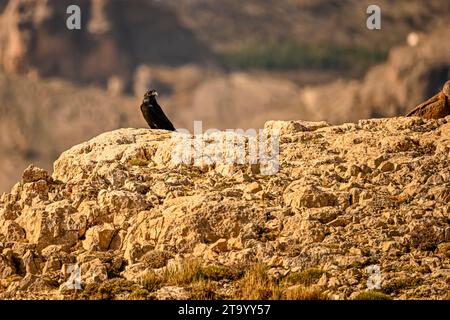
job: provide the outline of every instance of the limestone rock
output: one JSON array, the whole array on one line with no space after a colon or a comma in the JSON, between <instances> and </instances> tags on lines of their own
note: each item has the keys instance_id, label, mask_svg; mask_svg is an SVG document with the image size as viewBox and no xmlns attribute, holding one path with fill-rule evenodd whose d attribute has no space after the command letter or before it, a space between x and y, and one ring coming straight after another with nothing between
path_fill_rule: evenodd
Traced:
<instances>
[{"instance_id":1,"label":"limestone rock","mask_svg":"<svg viewBox=\"0 0 450 320\"><path fill-rule=\"evenodd\" d=\"M266 126L282 129L279 142L279 171L265 176L256 164L244 163L210 164L172 163L171 156L177 142L167 132L141 129L121 129L103 134L65 151L56 162L53 177L44 177L40 170L28 169L27 177L0 198L0 285L5 288L5 298L32 297L30 287L44 294L70 296L71 292L63 285L69 277L67 270L74 265L79 265L81 286L100 284L110 278L123 277L141 287L149 272L160 274L190 258L198 259L213 270L221 270L219 265L242 268L256 262L269 266L270 275L281 278L292 272L308 272L318 268L325 271L316 282L322 290L341 299L349 299L353 293L366 290L367 266L378 265L394 298L444 298L448 291L448 284L442 276L448 268L449 219L450 141L445 133L450 117L437 120L420 120L413 118L372 119L336 126L301 122L273 123ZM172 287L166 282L153 293L160 299L190 298L192 288ZM390 282L402 272L408 272L421 283L417 290L408 282L402 287ZM224 290L232 292L239 284L231 279ZM215 137L230 135L218 132Z\"/></svg>"},{"instance_id":2,"label":"limestone rock","mask_svg":"<svg viewBox=\"0 0 450 320\"><path fill-rule=\"evenodd\" d=\"M116 232L116 230L112 224L104 224L102 225L95 226L87 230L85 237L85 240L83 240L83 247L87 250L101 251L105 251L109 249L112 239Z\"/></svg>"},{"instance_id":3,"label":"limestone rock","mask_svg":"<svg viewBox=\"0 0 450 320\"><path fill-rule=\"evenodd\" d=\"M80 270L81 280L82 285L96 283L98 284L108 279L108 275L106 266L102 263L100 259L97 258L85 263L80 266Z\"/></svg>"},{"instance_id":4,"label":"limestone rock","mask_svg":"<svg viewBox=\"0 0 450 320\"><path fill-rule=\"evenodd\" d=\"M16 269L11 258L6 256L2 254L0 254L0 279L5 279L11 276L16 274Z\"/></svg>"},{"instance_id":5,"label":"limestone rock","mask_svg":"<svg viewBox=\"0 0 450 320\"><path fill-rule=\"evenodd\" d=\"M156 296L158 300L185 300L189 297L187 292L184 288L175 286L167 286L161 288L156 292Z\"/></svg>"},{"instance_id":6,"label":"limestone rock","mask_svg":"<svg viewBox=\"0 0 450 320\"><path fill-rule=\"evenodd\" d=\"M22 181L23 183L27 183L36 182L40 180L47 180L49 177L48 172L43 169L33 166L35 165L31 165L27 167L23 173L22 177Z\"/></svg>"}]
</instances>

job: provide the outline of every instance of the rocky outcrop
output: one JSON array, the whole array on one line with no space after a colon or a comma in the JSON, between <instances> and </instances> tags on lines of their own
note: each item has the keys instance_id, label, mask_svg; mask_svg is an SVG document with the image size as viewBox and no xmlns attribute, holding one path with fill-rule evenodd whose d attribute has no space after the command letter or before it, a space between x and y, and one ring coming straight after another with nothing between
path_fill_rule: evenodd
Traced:
<instances>
[{"instance_id":1,"label":"rocky outcrop","mask_svg":"<svg viewBox=\"0 0 450 320\"><path fill-rule=\"evenodd\" d=\"M168 131L137 129L121 129L105 133L65 151L56 162L52 176L31 165L10 192L2 195L0 205L0 297L5 298L55 298L74 297L70 286L76 265L79 269L79 285L83 293L113 278L140 287L149 272L162 272L188 258L198 258L206 265L243 266L257 262L264 263L273 277L318 267L325 272L317 285L335 299L349 299L366 289L370 275L367 266L379 266L381 273L381 290L395 298L406 299L444 298L449 291L450 205L450 117L442 119L425 121L419 118L402 118L367 120L335 126L322 122L267 122L265 131L279 130L279 168L272 175L262 174L261 164L229 163L194 161L178 164L172 159L181 138L191 141L187 135L172 136ZM188 287L168 285L154 288L153 296L162 299L187 297ZM229 137L229 133L220 132L203 138L211 143L213 137ZM227 290L239 290L235 282L226 284ZM139 295L139 291L131 290L123 298ZM248 152L249 139L244 144ZM209 148L206 155L217 149Z\"/></svg>"},{"instance_id":2,"label":"rocky outcrop","mask_svg":"<svg viewBox=\"0 0 450 320\"><path fill-rule=\"evenodd\" d=\"M73 1L0 0L0 191L8 191L31 161L48 171L59 154L65 149L100 133L122 127L146 126L138 109L143 94L151 87L157 88L165 111L177 128L191 128L194 120L202 120L205 126L219 129L261 127L267 119L293 119L324 120L337 123L365 118L399 115L433 95L448 77L448 42L444 42L448 26L438 27L437 20L448 21L448 5L441 1L415 1L409 6L380 2L381 7L388 6L392 9L383 11L383 31L369 32L362 23L366 18L364 3L352 0L335 8L333 1L248 1L244 6L237 0L224 3L186 0L166 1L140 0L129 3L109 0L77 0L82 10L82 30L70 31L65 27L66 8ZM386 51L403 40L409 31L418 31L411 45L394 48L387 63L373 68L363 81L334 81L336 77L347 76L358 63L352 63L342 72L299 70L286 72L226 70L209 63L215 56L209 53L222 47L232 50L249 41L268 43L268 38L287 44L306 39L314 46L336 42L337 47L349 45ZM80 84L107 87L108 91L69 85L66 80ZM123 96L123 92L135 94L138 98ZM279 11L272 10L275 5Z\"/></svg>"}]
</instances>

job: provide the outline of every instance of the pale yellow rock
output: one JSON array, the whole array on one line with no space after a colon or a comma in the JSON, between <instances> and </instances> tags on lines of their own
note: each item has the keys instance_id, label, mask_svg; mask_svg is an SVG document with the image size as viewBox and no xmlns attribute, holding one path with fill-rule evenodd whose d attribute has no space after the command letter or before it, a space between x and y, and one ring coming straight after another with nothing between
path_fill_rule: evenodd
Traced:
<instances>
[{"instance_id":1,"label":"pale yellow rock","mask_svg":"<svg viewBox=\"0 0 450 320\"><path fill-rule=\"evenodd\" d=\"M382 248L381 246L382 251L386 252L390 250L392 248L394 248L395 244L395 242L393 241L386 241L382 243Z\"/></svg>"},{"instance_id":2,"label":"pale yellow rock","mask_svg":"<svg viewBox=\"0 0 450 320\"><path fill-rule=\"evenodd\" d=\"M448 153L449 139L444 136L449 119L426 120L395 118L363 121L335 126L322 123L282 122L268 124L266 128L278 128L282 131L279 141L279 171L270 175L262 174L261 167L251 163L177 164L170 161L177 143L171 134L160 130L121 129L105 133L64 152L56 162L53 177L39 176L40 170L29 170L27 182L20 182L0 198L0 276L5 292L0 298L32 297L29 290L37 280L30 276L22 283L17 273L66 281L68 265L79 264L83 284L99 284L111 277L121 276L140 287L147 272L163 272L168 268L182 266L185 259L196 258L205 265L247 266L257 262L267 266L273 276L281 277L290 272L319 268L327 272L319 281L322 289L342 299L349 299L351 293L365 290L367 266L376 262L382 266L383 279L395 278L397 270L409 270L423 280L419 290L408 289L392 294L394 298L401 297L444 299L448 291L448 285L440 274L448 265L444 244L449 242L450 232L448 225L450 179ZM180 289L163 289L159 298L182 296ZM232 279L223 290L232 295L238 283ZM229 135L219 132L207 136L209 143L215 138ZM66 297L69 293L63 289L56 294ZM423 273L423 265L429 266L431 272ZM13 282L4 286L6 278Z\"/></svg>"},{"instance_id":3,"label":"pale yellow rock","mask_svg":"<svg viewBox=\"0 0 450 320\"><path fill-rule=\"evenodd\" d=\"M188 293L184 288L175 286L165 286L156 291L156 296L158 300L185 300L189 297Z\"/></svg>"},{"instance_id":4,"label":"pale yellow rock","mask_svg":"<svg viewBox=\"0 0 450 320\"><path fill-rule=\"evenodd\" d=\"M210 246L210 248L212 251L220 253L220 252L224 252L228 250L228 246L227 239L220 239L218 240Z\"/></svg>"},{"instance_id":5,"label":"pale yellow rock","mask_svg":"<svg viewBox=\"0 0 450 320\"><path fill-rule=\"evenodd\" d=\"M382 163L380 167L380 170L384 172L394 171L393 170L395 169L395 165L391 162L389 161L385 161L387 162Z\"/></svg>"},{"instance_id":6,"label":"pale yellow rock","mask_svg":"<svg viewBox=\"0 0 450 320\"><path fill-rule=\"evenodd\" d=\"M83 285L96 283L99 284L108 279L108 275L106 266L102 263L100 259L94 259L90 261L85 263L80 266L80 272L82 286Z\"/></svg>"},{"instance_id":7,"label":"pale yellow rock","mask_svg":"<svg viewBox=\"0 0 450 320\"><path fill-rule=\"evenodd\" d=\"M114 235L116 234L116 228L111 224L104 224L99 226L95 226L87 230L85 237L85 240L83 240L83 246L85 250L104 251L108 250Z\"/></svg>"},{"instance_id":8,"label":"pale yellow rock","mask_svg":"<svg viewBox=\"0 0 450 320\"><path fill-rule=\"evenodd\" d=\"M244 191L247 193L252 194L254 194L262 190L261 186L256 182L252 182L254 183L251 183L246 186Z\"/></svg>"},{"instance_id":9,"label":"pale yellow rock","mask_svg":"<svg viewBox=\"0 0 450 320\"><path fill-rule=\"evenodd\" d=\"M31 165L27 167L23 173L22 177L22 181L25 183L35 182L40 180L44 180L48 179L49 175L46 170L33 166L35 165Z\"/></svg>"},{"instance_id":10,"label":"pale yellow rock","mask_svg":"<svg viewBox=\"0 0 450 320\"><path fill-rule=\"evenodd\" d=\"M362 253L361 249L353 247L351 249L350 247L349 253L353 255L362 255Z\"/></svg>"},{"instance_id":11,"label":"pale yellow rock","mask_svg":"<svg viewBox=\"0 0 450 320\"><path fill-rule=\"evenodd\" d=\"M44 207L28 208L24 209L16 221L26 232L26 239L31 243L37 244L38 248L41 249L46 247L51 244L63 244L68 246L72 246L77 242L78 238L79 229L83 229L83 222L78 223L74 218L77 216L73 215L75 209L69 204L67 200L55 202Z\"/></svg>"}]
</instances>

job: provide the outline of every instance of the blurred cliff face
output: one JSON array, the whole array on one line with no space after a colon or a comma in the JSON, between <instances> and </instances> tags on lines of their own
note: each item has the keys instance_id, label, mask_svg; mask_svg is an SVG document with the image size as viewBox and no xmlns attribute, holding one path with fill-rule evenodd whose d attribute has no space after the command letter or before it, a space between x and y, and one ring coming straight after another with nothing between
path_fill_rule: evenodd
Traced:
<instances>
[{"instance_id":1,"label":"blurred cliff face","mask_svg":"<svg viewBox=\"0 0 450 320\"><path fill-rule=\"evenodd\" d=\"M3 2L0 60L6 72L15 73L34 73L41 77L56 76L83 84L95 83L105 86L111 78L120 79L125 85L129 85L131 76L139 64L159 64L180 65L190 62L197 63L208 58L208 49L200 43L192 32L180 24L174 12L163 6L158 6L152 1L141 1L82 0L78 1L62 0L12 0ZM73 3L80 7L82 15L81 30L69 31L66 27L66 8Z\"/></svg>"},{"instance_id":2,"label":"blurred cliff face","mask_svg":"<svg viewBox=\"0 0 450 320\"><path fill-rule=\"evenodd\" d=\"M367 7L371 1L350 0L345 2L332 0L248 0L244 4L240 1L176 0L159 1L155 0L75 0L0 0L0 64L7 73L34 74L40 77L60 77L83 85L96 84L105 87L109 85L120 93L133 94L139 69L143 66L168 66L173 68L189 64L193 64L207 70L246 70L251 69L268 70L272 73L303 73L307 70L315 71L306 76L290 75L297 83L306 84L343 77L362 76L369 66L384 60L389 49L405 39L410 31L432 29L437 20L443 20L450 15L450 9L446 0L434 0L424 3L420 0L409 1L408 5L394 4L387 0L381 1L383 28L379 31L368 30L365 24ZM66 28L67 7L73 4L79 5L82 15L80 30L70 31Z\"/></svg>"},{"instance_id":3,"label":"blurred cliff face","mask_svg":"<svg viewBox=\"0 0 450 320\"><path fill-rule=\"evenodd\" d=\"M245 1L169 0L165 1L143 0L0 0L0 191L6 190L30 162L49 169L59 153L73 145L105 131L121 127L146 127L138 108L143 93L150 87L158 88L161 104L176 127L192 128L193 120L203 120L203 128L259 128L265 121L280 119L326 120L336 123L366 118L398 115L437 91L449 74L450 56L447 31L450 8L446 0L410 1L407 6L380 0L383 22L381 31L367 31L365 10L370 1L249 0ZM71 31L66 28L66 7L72 4L79 5L82 13L81 30ZM411 31L419 31L410 38L409 46L405 41Z\"/></svg>"}]
</instances>

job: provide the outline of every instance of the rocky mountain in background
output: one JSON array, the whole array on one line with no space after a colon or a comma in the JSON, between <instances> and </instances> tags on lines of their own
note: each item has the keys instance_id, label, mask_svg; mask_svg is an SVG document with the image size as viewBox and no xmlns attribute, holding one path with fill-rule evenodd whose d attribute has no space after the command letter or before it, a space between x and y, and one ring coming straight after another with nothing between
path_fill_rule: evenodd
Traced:
<instances>
[{"instance_id":1,"label":"rocky mountain in background","mask_svg":"<svg viewBox=\"0 0 450 320\"><path fill-rule=\"evenodd\" d=\"M367 29L365 24L367 17L366 8L374 3L368 0L349 0L345 1L333 0L249 0L244 3L238 0L222 1L196 0L168 0L163 2L176 12L182 22L215 52L223 50L238 49L249 43L275 43L279 44L297 42L321 44L335 44L339 46L353 46L357 48L368 48L374 50L387 50L403 41L407 34L412 31L429 31L433 29L435 23L447 20L450 13L450 6L447 1L438 0L424 1L414 0L407 3L382 0L375 3L382 9L382 30L374 32Z\"/></svg>"},{"instance_id":2,"label":"rocky mountain in background","mask_svg":"<svg viewBox=\"0 0 450 320\"><path fill-rule=\"evenodd\" d=\"M387 61L370 69L362 80L348 80L342 79L322 84L301 86L288 79L272 75L247 72L233 72L229 74L216 76L198 85L189 104L191 108L186 110L186 117L191 122L196 119L203 119L208 126L222 128L260 128L267 119L286 120L298 118L317 121L324 120L333 123L340 123L375 117L385 117L402 115L441 90L443 85L450 77L450 43L442 40L448 37L449 23L437 25L434 31L428 34L418 33L411 33L403 45L392 48Z\"/></svg>"},{"instance_id":3,"label":"rocky mountain in background","mask_svg":"<svg viewBox=\"0 0 450 320\"><path fill-rule=\"evenodd\" d=\"M332 122L353 121L364 118L392 116L404 114L415 106L442 90L443 85L450 77L450 43L442 40L448 38L449 23L443 23L436 27L431 34L411 33L407 39L408 43L402 46L394 47L390 52L387 62L374 67L369 70L362 81L337 81L321 86L310 87L303 89L300 95L300 102L302 118L314 120L325 119Z\"/></svg>"},{"instance_id":4,"label":"rocky mountain in background","mask_svg":"<svg viewBox=\"0 0 450 320\"><path fill-rule=\"evenodd\" d=\"M0 299L72 298L83 299L107 299L242 298L265 299L270 298L345 299L363 298L396 299L449 299L450 211L450 116L443 119L425 121L419 118L372 119L336 126L324 122L272 121L266 123L265 130L273 135L274 129L279 130L279 171L272 175L264 174L267 163L239 164L212 162L177 164L172 159L180 138L191 139L184 134L172 139L171 132L140 129L122 129L104 133L64 152L55 163L53 174L33 166L27 168L19 182L0 198ZM73 265L79 265L82 290L75 291L67 284ZM368 266L379 266L379 290L367 290L368 279L373 275ZM203 137L207 146L222 138L242 136L219 132ZM216 144L216 149L207 147L205 155L214 158L222 150ZM248 138L244 138L245 153L249 153Z\"/></svg>"},{"instance_id":5,"label":"rocky mountain in background","mask_svg":"<svg viewBox=\"0 0 450 320\"><path fill-rule=\"evenodd\" d=\"M376 56L383 56L394 45L400 43L410 31L430 31L438 21L449 19L450 7L446 1L435 0L424 2L420 0L410 1L406 4L383 0L379 4L383 10L383 30L374 32L365 27L366 9L370 2L354 0L344 2L331 0L311 1L307 0L257 1L225 1L190 0L172 1L138 0L128 1L96 0L0 0L0 63L7 73L32 73L44 77L55 76L84 84L96 84L112 88L120 92L132 93L135 72L142 65L178 66L188 64L224 69L235 66L226 63L230 58L251 66L255 51L261 49L257 44L270 44L276 47L293 46L298 52L292 52L290 56L300 55L306 50L313 56L321 55L324 50L329 52L322 59L335 63L333 55L348 55L353 63L346 63L340 67L337 77L355 74L356 68L359 74L376 61L370 57L374 51ZM66 8L71 4L79 5L82 13L81 30L71 31L66 28ZM286 53L275 51L266 54L276 55L275 59L284 60ZM285 66L289 68L292 57L288 57ZM325 69L330 66L320 64L314 67ZM359 57L363 60L363 68L358 66ZM251 52L247 60L244 52ZM271 67L263 63L260 68Z\"/></svg>"},{"instance_id":6,"label":"rocky mountain in background","mask_svg":"<svg viewBox=\"0 0 450 320\"><path fill-rule=\"evenodd\" d=\"M141 64L161 64L176 65L205 62L208 58L208 49L197 40L195 35L181 24L174 12L153 1L135 1L83 0L75 1L63 0L35 1L12 0L3 2L0 18L0 62L7 73L33 73L41 77L55 76L83 84L98 84L104 87L110 85L121 91L129 90L135 68ZM72 4L76 4L80 7L82 15L81 30L69 31L66 26L66 8Z\"/></svg>"}]
</instances>

